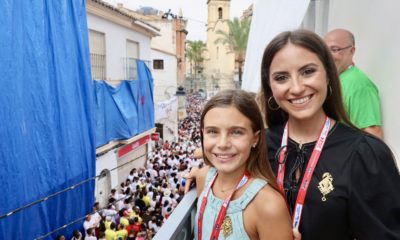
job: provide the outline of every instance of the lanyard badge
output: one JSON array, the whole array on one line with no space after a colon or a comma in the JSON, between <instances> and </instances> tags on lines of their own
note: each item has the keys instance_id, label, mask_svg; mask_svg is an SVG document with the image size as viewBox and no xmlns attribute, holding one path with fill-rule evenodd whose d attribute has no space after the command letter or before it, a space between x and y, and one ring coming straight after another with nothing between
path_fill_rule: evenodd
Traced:
<instances>
[{"instance_id":1,"label":"lanyard badge","mask_svg":"<svg viewBox=\"0 0 400 240\"><path fill-rule=\"evenodd\" d=\"M313 173L318 162L327 137L330 129L331 123L331 119L328 117L326 117L324 125L321 131L317 142L314 148L304 174L296 200L293 216L293 228L298 229L300 223L303 207L308 189ZM282 151L280 152L279 159L279 163L277 175L277 181L278 187L281 192L286 199L284 188L284 184L285 164L286 166L285 158L287 150L288 136L288 123L286 123L283 134L281 144Z\"/></svg>"}]
</instances>

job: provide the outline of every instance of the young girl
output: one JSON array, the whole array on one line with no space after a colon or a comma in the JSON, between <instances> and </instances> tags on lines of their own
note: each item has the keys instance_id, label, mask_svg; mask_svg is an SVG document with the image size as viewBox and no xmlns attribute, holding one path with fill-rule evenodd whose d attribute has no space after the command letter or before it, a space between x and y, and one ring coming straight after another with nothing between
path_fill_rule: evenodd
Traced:
<instances>
[{"instance_id":1,"label":"young girl","mask_svg":"<svg viewBox=\"0 0 400 240\"><path fill-rule=\"evenodd\" d=\"M215 95L206 105L202 114L200 123L203 155L205 162L210 166L199 169L197 173L192 173L196 178L199 199L198 202L195 229L195 237L200 240L207 239L292 239L291 222L283 197L277 190L277 186L271 169L267 161L267 151L264 133L264 126L260 112L252 95L241 90L226 90Z\"/></svg>"}]
</instances>

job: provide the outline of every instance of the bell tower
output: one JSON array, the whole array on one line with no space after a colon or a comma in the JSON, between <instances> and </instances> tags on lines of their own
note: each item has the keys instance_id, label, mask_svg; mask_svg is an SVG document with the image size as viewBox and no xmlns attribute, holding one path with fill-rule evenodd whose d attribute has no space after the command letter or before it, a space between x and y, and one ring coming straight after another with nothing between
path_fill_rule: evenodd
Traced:
<instances>
[{"instance_id":1,"label":"bell tower","mask_svg":"<svg viewBox=\"0 0 400 240\"><path fill-rule=\"evenodd\" d=\"M216 33L219 30L229 33L228 22L230 18L230 0L207 0L208 9L207 32L207 52L205 53L206 57L204 74L207 81L207 90L216 92L220 89L231 89L235 88L235 84L233 80L235 62L234 53L230 53L228 46L220 43L216 44L213 42L217 39L223 36Z\"/></svg>"}]
</instances>

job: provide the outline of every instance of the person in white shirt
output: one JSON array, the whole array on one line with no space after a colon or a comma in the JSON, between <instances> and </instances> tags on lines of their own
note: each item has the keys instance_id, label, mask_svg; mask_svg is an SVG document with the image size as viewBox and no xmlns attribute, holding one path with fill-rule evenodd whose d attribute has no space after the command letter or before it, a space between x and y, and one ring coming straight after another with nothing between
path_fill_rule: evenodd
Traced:
<instances>
[{"instance_id":1,"label":"person in white shirt","mask_svg":"<svg viewBox=\"0 0 400 240\"><path fill-rule=\"evenodd\" d=\"M157 223L156 225L157 219L154 215L148 223L148 227L151 229L156 229L157 227Z\"/></svg>"},{"instance_id":2,"label":"person in white shirt","mask_svg":"<svg viewBox=\"0 0 400 240\"><path fill-rule=\"evenodd\" d=\"M115 209L114 205L110 204L107 209L103 209L103 216L107 218L107 216L108 218L109 216L112 221L115 221L115 217L118 213Z\"/></svg>"},{"instance_id":3,"label":"person in white shirt","mask_svg":"<svg viewBox=\"0 0 400 240\"><path fill-rule=\"evenodd\" d=\"M93 228L89 228L88 230L87 228L86 234L84 240L97 240L97 237L95 236L95 232Z\"/></svg>"},{"instance_id":4,"label":"person in white shirt","mask_svg":"<svg viewBox=\"0 0 400 240\"><path fill-rule=\"evenodd\" d=\"M93 216L91 214L87 214L89 215L86 215L85 221L83 223L83 227L86 233L87 229L91 228L95 228L96 227L95 224L95 219L91 217Z\"/></svg>"}]
</instances>

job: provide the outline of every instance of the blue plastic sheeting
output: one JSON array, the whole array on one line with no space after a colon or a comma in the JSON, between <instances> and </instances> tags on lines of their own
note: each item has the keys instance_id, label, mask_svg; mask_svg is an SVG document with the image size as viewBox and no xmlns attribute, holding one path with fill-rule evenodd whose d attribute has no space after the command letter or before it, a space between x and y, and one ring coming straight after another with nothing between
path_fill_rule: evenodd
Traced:
<instances>
[{"instance_id":1,"label":"blue plastic sheeting","mask_svg":"<svg viewBox=\"0 0 400 240\"><path fill-rule=\"evenodd\" d=\"M143 61L137 60L138 80L129 81L127 80L121 82L121 84L114 88L103 81L95 81L95 94L96 116L96 147L102 146L113 140L117 140L128 139L151 128L155 127L154 120L153 80L150 71Z\"/></svg>"},{"instance_id":2,"label":"blue plastic sheeting","mask_svg":"<svg viewBox=\"0 0 400 240\"><path fill-rule=\"evenodd\" d=\"M85 1L43 0L28 1L16 0L0 0L2 15L0 19L0 130L0 216L8 212L94 176L95 172L95 139L93 101L93 85L91 79ZM94 200L94 180L77 188L4 218L0 220L0 239L34 239L89 213ZM58 234L65 234L70 237L73 229L82 228L82 221L46 239L53 239Z\"/></svg>"}]
</instances>

